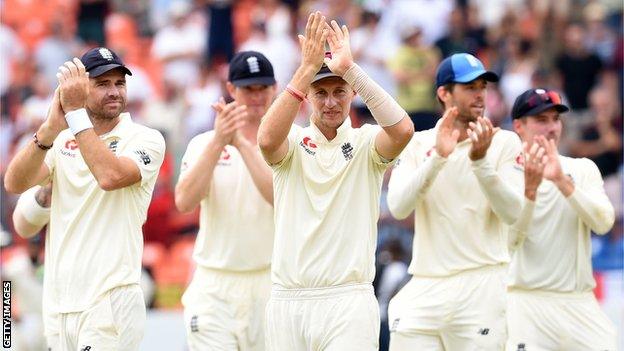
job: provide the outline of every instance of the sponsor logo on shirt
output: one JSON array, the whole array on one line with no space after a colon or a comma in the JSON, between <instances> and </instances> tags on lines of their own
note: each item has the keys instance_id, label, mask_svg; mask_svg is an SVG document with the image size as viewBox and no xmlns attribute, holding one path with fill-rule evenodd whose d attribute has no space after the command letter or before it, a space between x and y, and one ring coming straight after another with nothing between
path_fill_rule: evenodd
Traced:
<instances>
[{"instance_id":1,"label":"sponsor logo on shirt","mask_svg":"<svg viewBox=\"0 0 624 351\"><path fill-rule=\"evenodd\" d=\"M222 165L227 166L231 165L231 155L227 150L225 147L221 152L220 157L217 163L218 165Z\"/></svg>"},{"instance_id":2,"label":"sponsor logo on shirt","mask_svg":"<svg viewBox=\"0 0 624 351\"><path fill-rule=\"evenodd\" d=\"M478 330L478 334L483 335L488 335L490 330L489 328L481 328Z\"/></svg>"},{"instance_id":3,"label":"sponsor logo on shirt","mask_svg":"<svg viewBox=\"0 0 624 351\"><path fill-rule=\"evenodd\" d=\"M348 142L345 142L341 147L344 158L348 161L352 159L353 157L353 149L352 145Z\"/></svg>"},{"instance_id":4,"label":"sponsor logo on shirt","mask_svg":"<svg viewBox=\"0 0 624 351\"><path fill-rule=\"evenodd\" d=\"M66 149L70 150L74 150L78 148L78 145L75 139L70 140L66 141L65 146Z\"/></svg>"},{"instance_id":5,"label":"sponsor logo on shirt","mask_svg":"<svg viewBox=\"0 0 624 351\"><path fill-rule=\"evenodd\" d=\"M525 345L526 347L525 343L519 343L517 346L517 351L526 351Z\"/></svg>"},{"instance_id":6,"label":"sponsor logo on shirt","mask_svg":"<svg viewBox=\"0 0 624 351\"><path fill-rule=\"evenodd\" d=\"M401 318L396 318L393 322L390 328L390 332L395 332L398 326L400 319Z\"/></svg>"},{"instance_id":7,"label":"sponsor logo on shirt","mask_svg":"<svg viewBox=\"0 0 624 351\"><path fill-rule=\"evenodd\" d=\"M71 139L66 141L63 149L60 149L60 152L62 155L74 158L76 157L76 153L75 150L78 149L78 144L75 139Z\"/></svg>"},{"instance_id":8,"label":"sponsor logo on shirt","mask_svg":"<svg viewBox=\"0 0 624 351\"><path fill-rule=\"evenodd\" d=\"M300 146L303 147L303 148L305 152L311 155L315 155L316 152L312 150L317 148L317 145L312 142L310 137L306 137L308 136L304 137L300 143Z\"/></svg>"}]
</instances>

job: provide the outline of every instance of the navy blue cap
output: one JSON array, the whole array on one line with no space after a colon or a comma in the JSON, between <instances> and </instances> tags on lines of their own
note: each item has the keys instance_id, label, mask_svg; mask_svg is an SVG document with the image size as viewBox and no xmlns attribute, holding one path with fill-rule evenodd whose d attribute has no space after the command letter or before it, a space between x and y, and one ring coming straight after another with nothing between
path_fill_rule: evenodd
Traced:
<instances>
[{"instance_id":1,"label":"navy blue cap","mask_svg":"<svg viewBox=\"0 0 624 351\"><path fill-rule=\"evenodd\" d=\"M241 87L253 85L267 85L267 86L276 84L273 67L269 60L261 53L256 51L242 51L235 55L230 62L229 67L228 79L234 86Z\"/></svg>"},{"instance_id":2,"label":"navy blue cap","mask_svg":"<svg viewBox=\"0 0 624 351\"><path fill-rule=\"evenodd\" d=\"M568 112L569 108L565 105L564 105L560 96L557 92L550 90L540 88L536 89L529 89L517 97L512 107L511 114L512 119L516 119L528 116L534 116L551 108L555 108L556 111L560 113Z\"/></svg>"},{"instance_id":3,"label":"navy blue cap","mask_svg":"<svg viewBox=\"0 0 624 351\"><path fill-rule=\"evenodd\" d=\"M97 47L88 51L81 57L81 61L85 66L90 78L94 78L116 68L121 68L125 74L132 75L131 71L126 67L116 53L109 49L104 47Z\"/></svg>"},{"instance_id":4,"label":"navy blue cap","mask_svg":"<svg viewBox=\"0 0 624 351\"><path fill-rule=\"evenodd\" d=\"M325 63L323 63L321 67L314 77L311 83L314 83L325 78L332 77L341 77L340 75L333 73ZM332 58L332 53L328 51L324 54L326 58Z\"/></svg>"},{"instance_id":5,"label":"navy blue cap","mask_svg":"<svg viewBox=\"0 0 624 351\"><path fill-rule=\"evenodd\" d=\"M481 61L474 56L466 53L459 53L446 58L439 64L436 76L436 86L439 87L451 83L469 83L479 78L483 78L488 81L496 82L500 79L496 74L490 71L486 71Z\"/></svg>"}]
</instances>

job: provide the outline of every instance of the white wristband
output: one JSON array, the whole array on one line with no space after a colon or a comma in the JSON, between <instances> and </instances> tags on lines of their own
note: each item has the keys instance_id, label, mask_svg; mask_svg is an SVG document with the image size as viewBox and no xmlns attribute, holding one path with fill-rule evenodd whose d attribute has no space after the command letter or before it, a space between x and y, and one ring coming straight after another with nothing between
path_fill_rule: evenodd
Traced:
<instances>
[{"instance_id":1,"label":"white wristband","mask_svg":"<svg viewBox=\"0 0 624 351\"><path fill-rule=\"evenodd\" d=\"M360 95L371 112L374 118L381 127L393 126L402 120L407 114L403 108L385 91L366 74L355 62L344 74L342 78Z\"/></svg>"},{"instance_id":2,"label":"white wristband","mask_svg":"<svg viewBox=\"0 0 624 351\"><path fill-rule=\"evenodd\" d=\"M37 191L29 191L22 194L18 200L15 210L20 212L26 221L35 226L42 226L49 222L50 215L50 208L46 208L42 206L36 201L36 197Z\"/></svg>"},{"instance_id":3,"label":"white wristband","mask_svg":"<svg viewBox=\"0 0 624 351\"><path fill-rule=\"evenodd\" d=\"M65 118L68 125L74 136L82 131L93 127L89 117L85 108L82 108L77 110L71 111L65 114Z\"/></svg>"}]
</instances>

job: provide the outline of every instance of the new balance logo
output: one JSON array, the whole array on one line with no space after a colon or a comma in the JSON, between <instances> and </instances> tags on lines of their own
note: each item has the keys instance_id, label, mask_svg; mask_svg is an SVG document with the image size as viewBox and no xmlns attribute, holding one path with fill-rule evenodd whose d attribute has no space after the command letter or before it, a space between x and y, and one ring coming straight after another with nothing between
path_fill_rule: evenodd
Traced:
<instances>
[{"instance_id":1,"label":"new balance logo","mask_svg":"<svg viewBox=\"0 0 624 351\"><path fill-rule=\"evenodd\" d=\"M191 332L197 332L199 331L198 324L198 317L199 316L195 315L193 316L192 317L190 323Z\"/></svg>"},{"instance_id":2,"label":"new balance logo","mask_svg":"<svg viewBox=\"0 0 624 351\"><path fill-rule=\"evenodd\" d=\"M147 164L151 163L151 159L149 155L143 150L136 150L135 152L140 158L144 165L149 165Z\"/></svg>"},{"instance_id":3,"label":"new balance logo","mask_svg":"<svg viewBox=\"0 0 624 351\"><path fill-rule=\"evenodd\" d=\"M390 326L390 331L392 332L396 331L397 328L400 320L400 318L398 318L394 320L391 327Z\"/></svg>"},{"instance_id":4,"label":"new balance logo","mask_svg":"<svg viewBox=\"0 0 624 351\"><path fill-rule=\"evenodd\" d=\"M519 343L518 346L517 351L526 351L525 344L526 343Z\"/></svg>"},{"instance_id":5,"label":"new balance logo","mask_svg":"<svg viewBox=\"0 0 624 351\"><path fill-rule=\"evenodd\" d=\"M489 333L489 328L481 328L480 330L479 328L478 334L483 335L488 335Z\"/></svg>"},{"instance_id":6,"label":"new balance logo","mask_svg":"<svg viewBox=\"0 0 624 351\"><path fill-rule=\"evenodd\" d=\"M89 351L91 350L91 346L84 346L84 347L79 350L81 351Z\"/></svg>"}]
</instances>

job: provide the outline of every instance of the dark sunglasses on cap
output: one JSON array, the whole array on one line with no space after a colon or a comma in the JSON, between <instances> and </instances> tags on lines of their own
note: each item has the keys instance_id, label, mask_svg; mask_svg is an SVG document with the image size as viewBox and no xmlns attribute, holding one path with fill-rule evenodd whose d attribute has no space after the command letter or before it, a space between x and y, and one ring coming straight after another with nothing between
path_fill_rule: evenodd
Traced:
<instances>
[{"instance_id":1,"label":"dark sunglasses on cap","mask_svg":"<svg viewBox=\"0 0 624 351\"><path fill-rule=\"evenodd\" d=\"M560 96L557 92L553 91L548 91L540 92L538 91L528 99L527 103L529 108L533 108L537 106L541 105L545 103L551 103L557 105L562 104L562 100Z\"/></svg>"}]
</instances>

